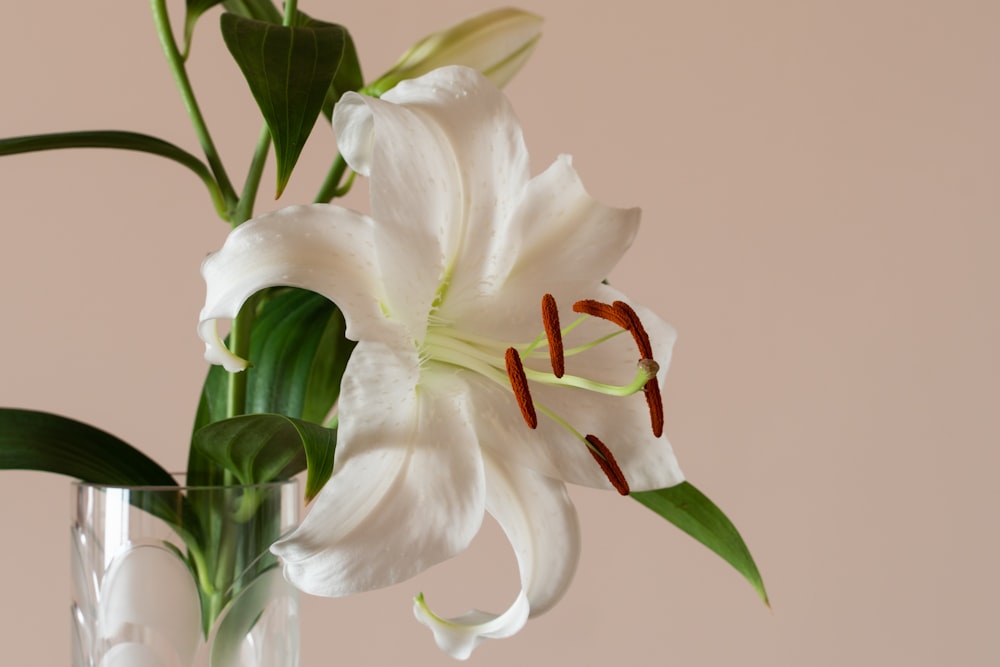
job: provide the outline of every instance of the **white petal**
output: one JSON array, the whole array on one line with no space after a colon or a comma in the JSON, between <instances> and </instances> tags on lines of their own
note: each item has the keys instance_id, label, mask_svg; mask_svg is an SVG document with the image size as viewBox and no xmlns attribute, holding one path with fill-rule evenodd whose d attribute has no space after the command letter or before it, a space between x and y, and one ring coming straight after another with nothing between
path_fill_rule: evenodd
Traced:
<instances>
[{"instance_id":1,"label":"white petal","mask_svg":"<svg viewBox=\"0 0 1000 667\"><path fill-rule=\"evenodd\" d=\"M684 478L670 445L665 437L654 438L647 404L643 392L624 397L616 397L570 387L555 387L535 382L529 384L533 400L567 422L583 436L596 435L612 452L633 491L663 488L680 483ZM483 443L512 460L546 474L577 484L608 489L612 486L580 438L540 412L537 429L531 430L522 422L515 399L509 390L482 380L475 395L477 430L496 434L495 438ZM613 384L625 385L634 379L639 354L630 334L623 333L586 352L566 358L566 373ZM662 393L676 334L673 328L647 309L632 304L650 337L655 359L660 365L658 377ZM566 346L594 339L617 329L614 325L592 318L565 340ZM621 292L600 284L592 292L596 299L610 303L616 300L629 301ZM549 370L547 359L531 362L540 370Z\"/></svg>"},{"instance_id":2,"label":"white petal","mask_svg":"<svg viewBox=\"0 0 1000 667\"><path fill-rule=\"evenodd\" d=\"M427 604L422 594L415 597L413 610L415 618L430 629L439 648L453 658L460 660L467 660L484 639L496 639L509 637L521 630L530 616L530 606L526 594L522 591L512 605L503 614L494 614L473 610L454 618L443 618L434 613Z\"/></svg>"},{"instance_id":3,"label":"white petal","mask_svg":"<svg viewBox=\"0 0 1000 667\"><path fill-rule=\"evenodd\" d=\"M420 377L415 350L394 351L376 343L361 342L352 353L343 383L339 409L346 418L341 422L334 474L318 496L300 528L272 548L283 559L286 577L302 590L316 595L341 596L389 585L412 576L464 549L480 526L484 511L485 495L481 455L472 429L466 386L450 377Z\"/></svg>"},{"instance_id":4,"label":"white petal","mask_svg":"<svg viewBox=\"0 0 1000 667\"><path fill-rule=\"evenodd\" d=\"M204 261L202 270L207 286L206 302L200 316L199 333L206 344L206 357L210 362L224 364L229 371L240 370L246 363L230 355L218 337L215 320L234 318L247 298L259 290L272 286L288 286L305 288L322 294L338 304L347 319L347 337L385 340L390 331L379 308L378 300L381 290L373 243L371 219L336 206L314 205L286 208L248 221L229 234L223 247Z\"/></svg>"},{"instance_id":5,"label":"white petal","mask_svg":"<svg viewBox=\"0 0 1000 667\"><path fill-rule=\"evenodd\" d=\"M479 73L467 68L448 67L400 84L380 100L353 94L346 95L335 110L334 123L341 149L354 169L370 175L371 213L377 221L377 250L387 273L386 284L391 316L401 318L411 327L425 321L441 284L481 263L484 250L512 214L528 176L528 158L519 125L505 97Z\"/></svg>"},{"instance_id":6,"label":"white petal","mask_svg":"<svg viewBox=\"0 0 1000 667\"><path fill-rule=\"evenodd\" d=\"M512 606L502 614L471 611L457 618L442 619L431 611L419 596L414 607L416 617L431 629L440 648L457 659L466 659L484 639L508 637L521 629L529 616L536 616L550 609L564 594L574 575L580 551L580 536L575 510L563 484L520 466L510 464L497 457L485 457L487 480L487 510L497 519L515 550L521 575L522 590Z\"/></svg>"},{"instance_id":7,"label":"white petal","mask_svg":"<svg viewBox=\"0 0 1000 667\"><path fill-rule=\"evenodd\" d=\"M539 306L543 293L550 293L567 306L581 298L594 298L593 287L605 279L633 242L638 229L640 210L610 207L597 201L586 192L567 155L559 158L546 171L532 179L523 192L508 224L503 226L483 258L465 274L456 274L449 299L442 308L442 317L472 327L477 332L503 338L540 331Z\"/></svg>"},{"instance_id":8,"label":"white petal","mask_svg":"<svg viewBox=\"0 0 1000 667\"><path fill-rule=\"evenodd\" d=\"M377 221L374 231L374 242L385 287L384 306L389 316L415 332L424 328L444 272L446 233L460 215L460 186L455 184L453 159L450 148L438 128L421 115L398 105L356 94L347 94L336 106L334 120L339 146L354 169L368 171L371 176L370 192L372 213Z\"/></svg>"},{"instance_id":9,"label":"white petal","mask_svg":"<svg viewBox=\"0 0 1000 667\"><path fill-rule=\"evenodd\" d=\"M418 79L403 82L382 98L417 111L438 127L448 141L452 159L452 172L460 189L454 192L461 206L460 215L448 230L445 248L449 271L457 275L465 273L480 265L488 248L509 222L530 176L529 158L519 122L507 98L478 71L465 67L444 67ZM384 180L379 186L390 190L394 188L393 180ZM376 219L382 220L381 212L372 207ZM387 151L394 151L394 144L386 144Z\"/></svg>"},{"instance_id":10,"label":"white petal","mask_svg":"<svg viewBox=\"0 0 1000 667\"><path fill-rule=\"evenodd\" d=\"M179 664L190 664L201 638L201 608L196 584L187 566L171 551L159 546L138 545L115 558L101 586L98 619L100 641L110 644L149 643L149 649L120 649L107 664L112 665L126 664L119 661L153 653L167 657L165 664L172 664L175 655ZM144 659L131 665L156 665L160 663Z\"/></svg>"}]
</instances>

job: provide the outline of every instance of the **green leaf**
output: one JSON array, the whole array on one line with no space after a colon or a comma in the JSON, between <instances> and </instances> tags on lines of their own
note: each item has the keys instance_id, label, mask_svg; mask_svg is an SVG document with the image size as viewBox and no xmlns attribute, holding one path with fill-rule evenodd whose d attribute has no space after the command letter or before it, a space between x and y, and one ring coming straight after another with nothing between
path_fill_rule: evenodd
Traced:
<instances>
[{"instance_id":1,"label":"green leaf","mask_svg":"<svg viewBox=\"0 0 1000 667\"><path fill-rule=\"evenodd\" d=\"M250 344L247 413L274 413L322 424L328 416L339 395L341 378L355 343L344 338L345 324L343 316L337 307L325 297L305 290L288 289L267 300L254 324Z\"/></svg>"},{"instance_id":2,"label":"green leaf","mask_svg":"<svg viewBox=\"0 0 1000 667\"><path fill-rule=\"evenodd\" d=\"M335 102L345 93L359 90L363 87L364 83L360 62L353 39L350 34L345 31L345 44L342 58L333 80L333 95Z\"/></svg>"},{"instance_id":3,"label":"green leaf","mask_svg":"<svg viewBox=\"0 0 1000 667\"><path fill-rule=\"evenodd\" d=\"M323 104L322 111L328 121L332 120L332 113L335 105L345 93L358 91L365 85L359 59L353 39L345 29L345 43L341 60ZM310 22L315 22L300 12L298 16Z\"/></svg>"},{"instance_id":4,"label":"green leaf","mask_svg":"<svg viewBox=\"0 0 1000 667\"><path fill-rule=\"evenodd\" d=\"M283 18L281 11L269 0L224 0L223 5L227 12L240 16L274 24L281 25Z\"/></svg>"},{"instance_id":5,"label":"green leaf","mask_svg":"<svg viewBox=\"0 0 1000 667\"><path fill-rule=\"evenodd\" d=\"M320 424L326 420L339 396L341 378L355 343L344 338L345 322L338 308L326 298L306 290L284 288L267 290L251 333L247 393L247 413L275 413ZM227 374L221 366L211 366L206 377L194 425L195 432L212 423L226 418ZM222 471L199 448L193 447L189 453L188 478L204 484L219 483ZM292 442L293 451L300 446Z\"/></svg>"},{"instance_id":6,"label":"green leaf","mask_svg":"<svg viewBox=\"0 0 1000 667\"><path fill-rule=\"evenodd\" d=\"M631 496L706 546L724 559L747 579L765 603L769 604L763 581L750 552L736 528L720 509L706 496L687 481L672 487L644 492L633 492Z\"/></svg>"},{"instance_id":7,"label":"green leaf","mask_svg":"<svg viewBox=\"0 0 1000 667\"><path fill-rule=\"evenodd\" d=\"M244 484L262 483L286 479L308 468L305 496L307 500L315 496L332 474L334 453L336 446L336 431L312 423L275 414L257 414L240 416L210 424L195 433L193 443L206 457L230 471Z\"/></svg>"},{"instance_id":8,"label":"green leaf","mask_svg":"<svg viewBox=\"0 0 1000 667\"><path fill-rule=\"evenodd\" d=\"M8 408L0 408L0 469L34 470L66 475L88 483L127 486L176 486L176 482L170 474L142 452L113 435L85 423L57 415L38 411ZM171 524L186 536L200 535L200 528L188 505L179 494L176 502L168 502L164 492L146 494L135 492L128 494L131 503Z\"/></svg>"},{"instance_id":9,"label":"green leaf","mask_svg":"<svg viewBox=\"0 0 1000 667\"><path fill-rule=\"evenodd\" d=\"M222 15L221 26L225 42L244 75L268 126L274 143L277 163L277 197L281 194L316 121L343 58L347 42L347 31L341 26L314 21L306 25L288 27L227 13Z\"/></svg>"},{"instance_id":10,"label":"green leaf","mask_svg":"<svg viewBox=\"0 0 1000 667\"><path fill-rule=\"evenodd\" d=\"M152 154L172 160L186 167L195 173L205 184L220 216L226 219L227 207L219 187L207 166L196 157L173 144L152 136L128 131L105 131L80 131L23 136L0 139L0 156L10 155L49 150L80 148L104 148L130 150Z\"/></svg>"},{"instance_id":11,"label":"green leaf","mask_svg":"<svg viewBox=\"0 0 1000 667\"><path fill-rule=\"evenodd\" d=\"M214 6L223 2L223 0L186 0L186 4L184 28L184 47L183 51L185 60L190 50L194 28L197 22L204 12Z\"/></svg>"},{"instance_id":12,"label":"green leaf","mask_svg":"<svg viewBox=\"0 0 1000 667\"><path fill-rule=\"evenodd\" d=\"M176 485L170 474L142 452L111 434L79 421L53 414L31 410L0 408L0 469L17 469L36 470L66 475L86 482L114 485Z\"/></svg>"},{"instance_id":13,"label":"green leaf","mask_svg":"<svg viewBox=\"0 0 1000 667\"><path fill-rule=\"evenodd\" d=\"M209 424L226 418L227 382L228 374L222 366L212 365L209 369L202 390L193 427L193 433ZM224 483L224 471L207 458L198 448L190 447L188 452L187 475L187 484L198 486L211 486Z\"/></svg>"}]
</instances>

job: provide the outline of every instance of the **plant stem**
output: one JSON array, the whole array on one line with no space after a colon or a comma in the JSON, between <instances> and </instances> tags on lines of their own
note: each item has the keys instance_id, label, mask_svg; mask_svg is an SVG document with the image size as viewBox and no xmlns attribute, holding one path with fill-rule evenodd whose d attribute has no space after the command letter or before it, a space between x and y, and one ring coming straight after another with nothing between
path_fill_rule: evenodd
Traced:
<instances>
[{"instance_id":1,"label":"plant stem","mask_svg":"<svg viewBox=\"0 0 1000 667\"><path fill-rule=\"evenodd\" d=\"M243 191L236 205L230 224L234 229L252 216L255 202L271 142L270 130L265 123L261 130L244 185ZM250 335L255 318L258 298L255 294L244 305L233 321L229 338L230 350L236 355L245 359L249 357ZM241 415L246 412L247 380L247 372L229 373L227 399L227 418ZM287 26L292 24L297 11L297 0L286 0L283 24ZM156 3L164 0L152 0Z\"/></svg>"},{"instance_id":2,"label":"plant stem","mask_svg":"<svg viewBox=\"0 0 1000 667\"><path fill-rule=\"evenodd\" d=\"M270 132L265 122L260 132L255 150L244 184L243 190L231 221L231 226L235 228L252 217L258 191L271 142Z\"/></svg>"},{"instance_id":3,"label":"plant stem","mask_svg":"<svg viewBox=\"0 0 1000 667\"><path fill-rule=\"evenodd\" d=\"M341 190L340 183L347 168L347 164L342 155L338 153L314 201L316 203L328 203L336 197L341 196L346 192Z\"/></svg>"},{"instance_id":4,"label":"plant stem","mask_svg":"<svg viewBox=\"0 0 1000 667\"><path fill-rule=\"evenodd\" d=\"M232 353L243 359L249 358L250 334L254 322L260 293L256 293L248 299L232 323L229 335L229 346ZM248 370L235 373L229 373L226 412L227 418L245 414L246 410L247 386Z\"/></svg>"},{"instance_id":5,"label":"plant stem","mask_svg":"<svg viewBox=\"0 0 1000 667\"><path fill-rule=\"evenodd\" d=\"M193 89L187 74L183 56L174 37L167 11L165 0L151 0L151 7L157 33L170 68L195 131L212 172L226 200L232 208L237 199L235 191L227 175L196 100Z\"/></svg>"},{"instance_id":6,"label":"plant stem","mask_svg":"<svg viewBox=\"0 0 1000 667\"><path fill-rule=\"evenodd\" d=\"M293 25L295 17L297 13L297 0L285 0L285 11L283 19L283 25L287 27Z\"/></svg>"}]
</instances>

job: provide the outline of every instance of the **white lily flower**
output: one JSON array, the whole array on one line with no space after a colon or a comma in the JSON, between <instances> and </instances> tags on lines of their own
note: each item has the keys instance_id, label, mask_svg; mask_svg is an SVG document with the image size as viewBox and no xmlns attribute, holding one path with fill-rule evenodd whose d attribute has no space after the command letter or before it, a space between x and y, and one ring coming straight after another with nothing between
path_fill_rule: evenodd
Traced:
<instances>
[{"instance_id":1,"label":"white lily flower","mask_svg":"<svg viewBox=\"0 0 1000 667\"><path fill-rule=\"evenodd\" d=\"M580 546L577 519L564 482L628 491L663 488L684 480L662 429L660 388L676 334L668 324L602 282L634 240L640 211L607 207L588 196L566 156L532 179L520 127L505 97L479 73L465 67L448 67L399 85L380 99L348 93L335 108L334 129L349 166L370 179L371 217L331 205L299 206L264 215L237 228L203 267L208 293L199 328L208 360L239 371L246 363L230 354L218 336L215 320L232 318L250 295L270 285L300 286L327 296L345 312L348 337L358 341L343 378L334 473L298 529L274 546L292 583L311 594L341 596L397 583L463 551L477 532L486 510L497 519L516 551L523 589L507 612L442 619L418 595L414 614L432 629L442 650L464 659L483 638L508 636L559 601L573 576ZM563 327L558 320L571 314L577 319Z\"/></svg>"}]
</instances>

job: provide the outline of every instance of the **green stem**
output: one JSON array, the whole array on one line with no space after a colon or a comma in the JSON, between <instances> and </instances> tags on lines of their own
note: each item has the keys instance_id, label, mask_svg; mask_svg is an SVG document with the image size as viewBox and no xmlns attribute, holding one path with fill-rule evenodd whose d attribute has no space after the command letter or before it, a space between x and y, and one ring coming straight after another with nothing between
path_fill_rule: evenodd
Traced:
<instances>
[{"instance_id":1,"label":"green stem","mask_svg":"<svg viewBox=\"0 0 1000 667\"><path fill-rule=\"evenodd\" d=\"M285 0L285 11L283 19L283 25L287 27L293 25L295 17L297 13L297 0Z\"/></svg>"},{"instance_id":2,"label":"green stem","mask_svg":"<svg viewBox=\"0 0 1000 667\"><path fill-rule=\"evenodd\" d=\"M339 187L347 167L347 164L342 155L338 153L314 201L316 203L328 203L336 197L343 196L347 190Z\"/></svg>"},{"instance_id":3,"label":"green stem","mask_svg":"<svg viewBox=\"0 0 1000 667\"><path fill-rule=\"evenodd\" d=\"M265 123L261 131L240 198L233 213L231 225L234 229L251 217L271 142L270 133ZM241 358L247 359L249 355L249 344L252 327L256 316L257 294L249 299L232 322L229 338L229 345L232 352ZM240 416L246 412L246 404L248 371L228 374L226 417Z\"/></svg>"},{"instance_id":4,"label":"green stem","mask_svg":"<svg viewBox=\"0 0 1000 667\"><path fill-rule=\"evenodd\" d=\"M157 33L170 68L210 168L227 202L233 205L236 201L236 193L227 175L196 100L193 89L187 74L183 55L180 50L174 37L168 15L165 0L151 0L151 7Z\"/></svg>"},{"instance_id":5,"label":"green stem","mask_svg":"<svg viewBox=\"0 0 1000 667\"><path fill-rule=\"evenodd\" d=\"M271 142L270 131L265 123L260 132L255 150L244 184L243 190L231 221L231 226L235 228L252 217L258 191Z\"/></svg>"},{"instance_id":6,"label":"green stem","mask_svg":"<svg viewBox=\"0 0 1000 667\"><path fill-rule=\"evenodd\" d=\"M239 357L245 359L249 358L250 336L253 324L256 317L257 305L260 296L259 292L248 299L232 323L229 335L229 346L231 351ZM242 415L246 413L247 381L249 369L241 372L230 373L228 377L228 385L226 414L227 418Z\"/></svg>"}]
</instances>

